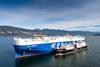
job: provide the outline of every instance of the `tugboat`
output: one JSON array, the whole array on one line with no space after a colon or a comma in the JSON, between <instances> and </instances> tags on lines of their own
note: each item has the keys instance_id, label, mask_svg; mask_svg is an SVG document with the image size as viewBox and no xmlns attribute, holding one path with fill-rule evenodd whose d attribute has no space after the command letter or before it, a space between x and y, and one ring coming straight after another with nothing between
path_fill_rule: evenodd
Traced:
<instances>
[{"instance_id":1,"label":"tugboat","mask_svg":"<svg viewBox=\"0 0 100 67\"><path fill-rule=\"evenodd\" d=\"M64 36L51 36L41 35L37 35L39 36L35 36L32 38L19 38L15 37L14 39L14 43L15 55L16 58L20 58L32 56L41 55L48 54L53 52L54 53L62 53L72 51L76 49L79 49L87 47L87 46L84 40L85 40L85 37L79 36L66 35Z\"/></svg>"}]
</instances>

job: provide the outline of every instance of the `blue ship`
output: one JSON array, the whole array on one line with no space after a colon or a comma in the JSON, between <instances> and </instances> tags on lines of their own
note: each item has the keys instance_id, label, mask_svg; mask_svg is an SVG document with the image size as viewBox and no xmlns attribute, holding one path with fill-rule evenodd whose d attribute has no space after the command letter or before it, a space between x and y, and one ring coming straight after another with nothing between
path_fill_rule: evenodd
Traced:
<instances>
[{"instance_id":1,"label":"blue ship","mask_svg":"<svg viewBox=\"0 0 100 67\"><path fill-rule=\"evenodd\" d=\"M25 45L21 46L23 45L14 45L15 52L16 54L16 58L25 57L29 56L33 56L38 55L47 54L53 51L53 48L51 48L51 44L53 43L48 43L46 44L37 44Z\"/></svg>"},{"instance_id":2,"label":"blue ship","mask_svg":"<svg viewBox=\"0 0 100 67\"><path fill-rule=\"evenodd\" d=\"M71 38L67 36L65 37L66 36L56 37L48 37L46 36L44 37L40 38L42 37L32 38L16 38L14 39L15 41L14 47L15 51L15 56L16 58L20 58L32 56L41 55L48 54L55 50L63 49L68 50L72 50L76 48L77 45L77 48L80 48L87 45L85 44L84 39L85 38L79 37L71 37ZM76 47L75 45L76 43Z\"/></svg>"}]
</instances>

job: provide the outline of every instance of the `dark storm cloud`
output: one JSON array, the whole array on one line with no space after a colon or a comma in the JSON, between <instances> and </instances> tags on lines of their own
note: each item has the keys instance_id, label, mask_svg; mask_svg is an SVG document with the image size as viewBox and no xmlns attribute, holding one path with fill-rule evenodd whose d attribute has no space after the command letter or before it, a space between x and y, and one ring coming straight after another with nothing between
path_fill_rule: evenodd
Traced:
<instances>
[{"instance_id":1,"label":"dark storm cloud","mask_svg":"<svg viewBox=\"0 0 100 67\"><path fill-rule=\"evenodd\" d=\"M66 8L64 9L68 8L66 9L70 8L74 8L81 7L85 5L85 3L87 3L93 0L33 0L33 4L35 7L41 9L39 8L44 9L55 9L53 10L57 9L61 9Z\"/></svg>"},{"instance_id":2,"label":"dark storm cloud","mask_svg":"<svg viewBox=\"0 0 100 67\"><path fill-rule=\"evenodd\" d=\"M85 3L87 3L93 0L0 0L0 6L2 6L2 5L7 7L11 6L9 7L20 6L27 6L39 9L43 9L52 10L52 11L56 9L60 10L64 8L66 9L67 7L67 9L70 8L74 8L81 7L85 5Z\"/></svg>"},{"instance_id":3,"label":"dark storm cloud","mask_svg":"<svg viewBox=\"0 0 100 67\"><path fill-rule=\"evenodd\" d=\"M0 5L17 5L22 4L23 5L24 4L31 3L32 0L0 0Z\"/></svg>"}]
</instances>

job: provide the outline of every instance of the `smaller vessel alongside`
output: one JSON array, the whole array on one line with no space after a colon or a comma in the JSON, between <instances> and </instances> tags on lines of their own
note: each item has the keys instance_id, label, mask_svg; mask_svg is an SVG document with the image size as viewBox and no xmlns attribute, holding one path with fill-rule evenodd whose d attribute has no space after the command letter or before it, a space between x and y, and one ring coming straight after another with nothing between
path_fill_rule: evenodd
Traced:
<instances>
[{"instance_id":1,"label":"smaller vessel alongside","mask_svg":"<svg viewBox=\"0 0 100 67\"><path fill-rule=\"evenodd\" d=\"M31 56L40 55L52 53L62 53L71 51L76 50L87 47L87 46L84 40L85 40L85 37L79 36L80 35L76 36L69 35L61 36L52 36L38 35L39 36L35 36L31 38L14 38L14 42L15 56L17 58L19 58Z\"/></svg>"},{"instance_id":2,"label":"smaller vessel alongside","mask_svg":"<svg viewBox=\"0 0 100 67\"><path fill-rule=\"evenodd\" d=\"M70 43L63 44L58 48L53 48L56 49L52 52L56 54L60 53L58 54L65 53L66 53L79 50L84 48L88 48L87 47L85 40L85 37L79 36L73 36L69 38L68 36L69 40L66 40Z\"/></svg>"}]
</instances>

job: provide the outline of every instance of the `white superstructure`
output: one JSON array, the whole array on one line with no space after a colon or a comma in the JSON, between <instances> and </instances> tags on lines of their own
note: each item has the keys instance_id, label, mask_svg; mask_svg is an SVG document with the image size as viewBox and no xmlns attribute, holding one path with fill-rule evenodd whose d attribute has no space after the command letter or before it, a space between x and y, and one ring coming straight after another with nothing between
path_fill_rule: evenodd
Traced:
<instances>
[{"instance_id":1,"label":"white superstructure","mask_svg":"<svg viewBox=\"0 0 100 67\"><path fill-rule=\"evenodd\" d=\"M48 43L60 42L73 41L84 41L86 39L84 37L80 36L43 36L45 37L41 37L31 38L14 38L16 46L17 45L26 45L35 44Z\"/></svg>"}]
</instances>

